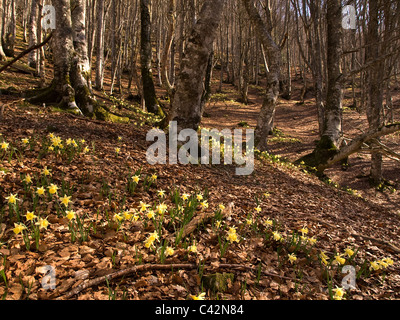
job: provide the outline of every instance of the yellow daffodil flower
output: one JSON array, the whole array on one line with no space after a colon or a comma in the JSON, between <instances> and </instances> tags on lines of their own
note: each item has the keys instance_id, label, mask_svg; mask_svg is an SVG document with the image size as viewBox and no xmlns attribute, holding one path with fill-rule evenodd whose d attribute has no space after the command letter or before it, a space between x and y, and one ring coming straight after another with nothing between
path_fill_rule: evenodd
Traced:
<instances>
[{"instance_id":1,"label":"yellow daffodil flower","mask_svg":"<svg viewBox=\"0 0 400 320\"><path fill-rule=\"evenodd\" d=\"M297 262L297 258L295 254L293 252L292 254L288 254L288 258L291 264L293 264L296 260Z\"/></svg>"},{"instance_id":2,"label":"yellow daffodil flower","mask_svg":"<svg viewBox=\"0 0 400 320\"><path fill-rule=\"evenodd\" d=\"M174 250L172 247L167 247L165 250L165 255L166 257L171 256L173 255L175 251Z\"/></svg>"},{"instance_id":3,"label":"yellow daffodil flower","mask_svg":"<svg viewBox=\"0 0 400 320\"><path fill-rule=\"evenodd\" d=\"M39 187L41 188L37 188L36 192L39 196L43 196L45 192L45 191L44 187Z\"/></svg>"},{"instance_id":4,"label":"yellow daffodil flower","mask_svg":"<svg viewBox=\"0 0 400 320\"><path fill-rule=\"evenodd\" d=\"M134 175L136 176L132 176L132 180L137 184L139 182L140 178L138 175Z\"/></svg>"},{"instance_id":5,"label":"yellow daffodil flower","mask_svg":"<svg viewBox=\"0 0 400 320\"><path fill-rule=\"evenodd\" d=\"M16 203L19 199L18 200L17 195L12 194L11 193L9 197L6 197L6 200L8 200L8 203L12 205L15 205Z\"/></svg>"},{"instance_id":6,"label":"yellow daffodil flower","mask_svg":"<svg viewBox=\"0 0 400 320\"><path fill-rule=\"evenodd\" d=\"M20 233L27 228L26 227L26 226L21 223L14 223L14 227L13 231L15 234L19 234Z\"/></svg>"},{"instance_id":7,"label":"yellow daffodil flower","mask_svg":"<svg viewBox=\"0 0 400 320\"><path fill-rule=\"evenodd\" d=\"M47 228L49 224L48 220L46 219L41 218L38 220L40 221L35 224L38 225L39 225L40 229L45 228L43 229L47 229Z\"/></svg>"},{"instance_id":8,"label":"yellow daffodil flower","mask_svg":"<svg viewBox=\"0 0 400 320\"><path fill-rule=\"evenodd\" d=\"M66 207L68 207L68 206L71 201L70 198L71 200L71 196L64 195L64 197L61 197L60 200L62 204Z\"/></svg>"},{"instance_id":9,"label":"yellow daffodil flower","mask_svg":"<svg viewBox=\"0 0 400 320\"><path fill-rule=\"evenodd\" d=\"M52 194L56 194L58 189L58 188L55 184L51 184L48 188L49 189L49 193Z\"/></svg>"},{"instance_id":10,"label":"yellow daffodil flower","mask_svg":"<svg viewBox=\"0 0 400 320\"><path fill-rule=\"evenodd\" d=\"M66 211L66 215L67 219L71 221L72 220L76 219L76 213L74 211L70 210L68 211Z\"/></svg>"},{"instance_id":11,"label":"yellow daffodil flower","mask_svg":"<svg viewBox=\"0 0 400 320\"><path fill-rule=\"evenodd\" d=\"M206 293L204 292L198 295L199 296L191 295L191 297L194 301L195 300L205 300L205 295Z\"/></svg>"},{"instance_id":12,"label":"yellow daffodil flower","mask_svg":"<svg viewBox=\"0 0 400 320\"><path fill-rule=\"evenodd\" d=\"M335 299L333 300L342 300L344 296L345 292L342 288L337 288L332 290L335 294L333 298Z\"/></svg>"},{"instance_id":13,"label":"yellow daffodil flower","mask_svg":"<svg viewBox=\"0 0 400 320\"><path fill-rule=\"evenodd\" d=\"M5 142L2 142L1 147L2 150L7 150L9 146L9 143Z\"/></svg>"},{"instance_id":14,"label":"yellow daffodil flower","mask_svg":"<svg viewBox=\"0 0 400 320\"><path fill-rule=\"evenodd\" d=\"M37 217L33 212L28 211L26 215L26 220L29 221L30 221Z\"/></svg>"},{"instance_id":15,"label":"yellow daffodil flower","mask_svg":"<svg viewBox=\"0 0 400 320\"><path fill-rule=\"evenodd\" d=\"M346 248L345 251L345 255L349 257L350 258L354 255L354 251L352 249L348 248Z\"/></svg>"}]
</instances>

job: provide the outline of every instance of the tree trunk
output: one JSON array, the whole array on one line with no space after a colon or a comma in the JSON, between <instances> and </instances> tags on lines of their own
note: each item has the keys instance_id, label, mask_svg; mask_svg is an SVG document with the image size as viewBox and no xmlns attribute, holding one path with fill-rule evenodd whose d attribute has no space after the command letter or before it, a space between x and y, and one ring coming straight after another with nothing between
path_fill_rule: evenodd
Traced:
<instances>
[{"instance_id":1,"label":"tree trunk","mask_svg":"<svg viewBox=\"0 0 400 320\"><path fill-rule=\"evenodd\" d=\"M146 109L150 112L156 114L158 113L159 105L156 96L155 88L153 79L152 68L152 54L151 33L150 0L140 0L141 18L141 71L143 88L143 92Z\"/></svg>"},{"instance_id":2,"label":"tree trunk","mask_svg":"<svg viewBox=\"0 0 400 320\"><path fill-rule=\"evenodd\" d=\"M264 23L257 9L254 5L252 0L242 0L250 19L254 25L257 34L265 51L267 52L268 62L268 66L266 84L266 92L260 114L258 120L257 127L255 133L255 147L262 152L267 150L267 146L268 136L272 130L275 116L276 105L279 94L279 87L281 59L281 54L279 46L274 41L270 33L271 27Z\"/></svg>"},{"instance_id":3,"label":"tree trunk","mask_svg":"<svg viewBox=\"0 0 400 320\"><path fill-rule=\"evenodd\" d=\"M328 0L327 5L327 53L327 67L328 75L327 98L326 102L323 132L322 136L323 144L328 145L330 150L331 146L340 148L342 141L342 84L340 80L342 75L341 66L341 61L342 51L341 47L342 31L342 21L341 0Z\"/></svg>"},{"instance_id":4,"label":"tree trunk","mask_svg":"<svg viewBox=\"0 0 400 320\"><path fill-rule=\"evenodd\" d=\"M190 36L188 40L177 81L176 92L173 100L171 113L169 118L173 121L177 121L179 133L183 129L192 129L197 130L201 120L201 102L204 90L203 86L210 55L213 49L213 44L218 32L218 29L226 0L206 0L200 13L199 18L194 26Z\"/></svg>"},{"instance_id":5,"label":"tree trunk","mask_svg":"<svg viewBox=\"0 0 400 320\"><path fill-rule=\"evenodd\" d=\"M97 0L96 7L97 22L96 35L96 64L95 81L95 85L96 89L101 90L103 89L104 77L104 10L105 0Z\"/></svg>"},{"instance_id":6,"label":"tree trunk","mask_svg":"<svg viewBox=\"0 0 400 320\"><path fill-rule=\"evenodd\" d=\"M91 93L90 78L90 69L88 63L85 32L85 0L75 0L73 4L74 6L73 14L71 17L71 4L70 0L53 0L57 18L53 37L54 69L54 77L51 85L47 88L39 90L39 92L34 91L35 95L28 100L34 103L57 103L59 107L71 109L75 110L88 116L92 116L96 111L97 103ZM72 16L74 21L72 23Z\"/></svg>"},{"instance_id":7,"label":"tree trunk","mask_svg":"<svg viewBox=\"0 0 400 320\"><path fill-rule=\"evenodd\" d=\"M33 46L38 43L37 42L37 24L38 8L38 4L37 0L32 0L30 17L29 22L29 29L28 33L29 39L29 47ZM35 50L30 53L28 57L28 65L33 68L36 68L38 63L38 52Z\"/></svg>"},{"instance_id":8,"label":"tree trunk","mask_svg":"<svg viewBox=\"0 0 400 320\"><path fill-rule=\"evenodd\" d=\"M4 8L2 3L0 6L0 61L7 59L3 49L2 42L3 29L4 13Z\"/></svg>"},{"instance_id":9,"label":"tree trunk","mask_svg":"<svg viewBox=\"0 0 400 320\"><path fill-rule=\"evenodd\" d=\"M378 129L383 123L381 114L383 101L383 88L384 62L379 62L373 64L368 72L368 102L366 110L370 129ZM369 44L366 50L366 63L377 60L380 54L379 41L380 43L379 30L379 6L380 1L372 1L369 5L369 14L370 20L368 26L367 44ZM378 186L382 180L382 164L383 158L381 153L373 153L371 157L371 181Z\"/></svg>"}]
</instances>

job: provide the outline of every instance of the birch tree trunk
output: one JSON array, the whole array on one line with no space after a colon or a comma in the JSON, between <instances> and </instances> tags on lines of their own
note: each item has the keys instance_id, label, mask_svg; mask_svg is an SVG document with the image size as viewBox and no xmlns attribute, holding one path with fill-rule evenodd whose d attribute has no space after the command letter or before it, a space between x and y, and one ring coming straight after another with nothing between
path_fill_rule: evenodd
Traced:
<instances>
[{"instance_id":1,"label":"birch tree trunk","mask_svg":"<svg viewBox=\"0 0 400 320\"><path fill-rule=\"evenodd\" d=\"M255 147L262 152L267 150L268 136L273 127L277 102L279 95L279 84L281 60L281 54L279 46L274 41L270 33L271 27L264 23L257 9L254 5L253 0L242 0L248 14L255 28L257 34L266 53L268 60L268 69L266 78L266 91L262 107L260 113L255 133Z\"/></svg>"},{"instance_id":2,"label":"birch tree trunk","mask_svg":"<svg viewBox=\"0 0 400 320\"><path fill-rule=\"evenodd\" d=\"M178 133L183 129L192 129L197 130L201 120L201 105L204 89L204 80L210 56L213 49L213 43L216 38L223 10L226 0L206 0L199 14L197 22L195 24L188 40L182 61L176 87L176 91L173 100L171 113L169 119L178 123Z\"/></svg>"}]
</instances>

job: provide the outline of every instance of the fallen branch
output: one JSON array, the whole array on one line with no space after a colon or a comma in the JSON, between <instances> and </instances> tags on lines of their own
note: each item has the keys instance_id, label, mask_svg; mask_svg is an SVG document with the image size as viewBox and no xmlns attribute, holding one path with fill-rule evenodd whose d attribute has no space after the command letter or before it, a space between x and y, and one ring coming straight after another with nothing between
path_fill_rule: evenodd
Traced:
<instances>
[{"instance_id":1,"label":"fallen branch","mask_svg":"<svg viewBox=\"0 0 400 320\"><path fill-rule=\"evenodd\" d=\"M202 213L196 216L184 227L183 231L181 230L177 231L178 233L182 233L181 236L182 239L197 229L198 225L211 219L215 216L215 212L202 212ZM230 215L231 215L234 205L235 204L231 202L221 213L222 217L226 217Z\"/></svg>"},{"instance_id":2,"label":"fallen branch","mask_svg":"<svg viewBox=\"0 0 400 320\"><path fill-rule=\"evenodd\" d=\"M324 163L321 163L318 167L318 171L322 172L338 162L344 160L353 154L358 152L364 144L372 140L388 135L392 134L400 130L400 123L394 123L396 124L387 125L375 130L371 130L359 136L352 140L349 144L342 148L339 152L329 159Z\"/></svg>"},{"instance_id":3,"label":"fallen branch","mask_svg":"<svg viewBox=\"0 0 400 320\"><path fill-rule=\"evenodd\" d=\"M40 48L48 43L52 37L53 33L50 33L44 40L44 41L38 44L32 46L28 48L22 52L16 57L12 60L6 63L1 67L0 68L0 73L12 65L23 57L28 54L32 51Z\"/></svg>"},{"instance_id":4,"label":"fallen branch","mask_svg":"<svg viewBox=\"0 0 400 320\"><path fill-rule=\"evenodd\" d=\"M144 272L152 270L169 270L180 269L191 270L198 269L200 265L194 264L156 264L152 265L140 265L118 271L87 281L77 286L65 294L54 299L57 300L64 300L68 299L86 289L95 286L99 285L105 282L111 282L111 281L124 276L129 276L135 273L140 272ZM205 266L205 268L216 269L233 269L241 271L246 271L259 272L258 268L236 264L217 264L215 265ZM306 281L293 278L282 276L278 274L267 272L261 270L261 274L271 277L276 277L287 280L296 281L300 281L304 282Z\"/></svg>"}]
</instances>

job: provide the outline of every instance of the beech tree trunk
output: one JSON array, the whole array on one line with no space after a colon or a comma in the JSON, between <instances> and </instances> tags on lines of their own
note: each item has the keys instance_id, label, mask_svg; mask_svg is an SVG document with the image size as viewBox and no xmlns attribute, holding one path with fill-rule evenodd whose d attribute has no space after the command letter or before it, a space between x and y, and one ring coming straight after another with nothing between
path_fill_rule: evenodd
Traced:
<instances>
[{"instance_id":1,"label":"beech tree trunk","mask_svg":"<svg viewBox=\"0 0 400 320\"><path fill-rule=\"evenodd\" d=\"M151 32L151 25L150 6L151 0L140 0L141 20L141 71L143 90L144 100L146 108L149 112L156 114L158 113L159 105L156 96L155 88L153 79L152 66L152 55Z\"/></svg>"},{"instance_id":2,"label":"beech tree trunk","mask_svg":"<svg viewBox=\"0 0 400 320\"><path fill-rule=\"evenodd\" d=\"M37 44L37 24L38 8L38 4L37 0L32 0L30 17L29 18L28 39L29 37L29 47L33 46L33 45ZM38 63L38 51L34 50L29 54L28 59L28 65L33 68L36 68Z\"/></svg>"},{"instance_id":3,"label":"beech tree trunk","mask_svg":"<svg viewBox=\"0 0 400 320\"><path fill-rule=\"evenodd\" d=\"M367 72L368 82L368 103L366 108L369 125L372 130L379 128L383 123L382 115L381 115L383 100L383 86L384 64L382 61L373 64ZM367 44L368 44L366 51L366 63L377 60L380 55L380 48L379 43L380 39L379 34L379 13L380 1L372 1L369 5L369 14L370 20L368 26ZM382 166L383 158L381 153L373 153L371 157L371 168L370 177L372 182L377 185L381 183L382 179Z\"/></svg>"},{"instance_id":4,"label":"beech tree trunk","mask_svg":"<svg viewBox=\"0 0 400 320\"><path fill-rule=\"evenodd\" d=\"M171 113L169 119L173 121L177 121L179 133L183 129L192 129L197 130L201 120L201 112L202 100L204 89L204 80L210 56L213 49L213 43L216 38L223 10L226 0L206 0L190 35L187 41L187 45L183 56L179 75L177 80L176 91L173 100Z\"/></svg>"},{"instance_id":5,"label":"beech tree trunk","mask_svg":"<svg viewBox=\"0 0 400 320\"><path fill-rule=\"evenodd\" d=\"M71 109L88 116L92 116L95 111L96 102L91 92L90 75L90 69L88 61L87 52L85 30L85 0L53 0L53 4L56 12L56 27L52 41L54 57L54 77L50 87L38 91L37 94L29 99L32 102L57 103L59 107ZM73 12L71 15L71 2L73 5Z\"/></svg>"},{"instance_id":6,"label":"beech tree trunk","mask_svg":"<svg viewBox=\"0 0 400 320\"><path fill-rule=\"evenodd\" d=\"M254 5L253 0L242 0L248 14L255 28L257 34L266 53L268 61L268 66L266 84L266 91L263 103L259 117L255 133L255 147L262 152L267 150L268 137L273 127L277 102L279 95L280 86L279 84L281 61L281 52L279 46L274 41L271 35L271 26L266 25L263 21L257 9Z\"/></svg>"},{"instance_id":7,"label":"beech tree trunk","mask_svg":"<svg viewBox=\"0 0 400 320\"><path fill-rule=\"evenodd\" d=\"M101 90L103 89L104 77L104 4L105 6L104 0L97 0L96 7L97 18L96 39L96 64L95 79L95 83L96 89Z\"/></svg>"},{"instance_id":8,"label":"beech tree trunk","mask_svg":"<svg viewBox=\"0 0 400 320\"><path fill-rule=\"evenodd\" d=\"M3 5L4 4L0 3L0 61L7 59L3 49L2 42L3 28L4 14L4 10Z\"/></svg>"}]
</instances>

